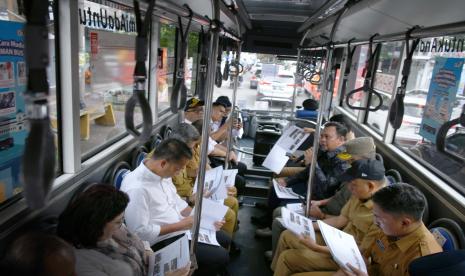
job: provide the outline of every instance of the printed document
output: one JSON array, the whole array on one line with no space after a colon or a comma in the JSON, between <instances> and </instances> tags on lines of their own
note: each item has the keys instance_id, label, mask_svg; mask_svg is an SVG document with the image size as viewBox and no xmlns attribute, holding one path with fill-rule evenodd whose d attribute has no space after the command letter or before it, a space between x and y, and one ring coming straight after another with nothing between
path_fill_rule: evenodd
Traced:
<instances>
[{"instance_id":1,"label":"printed document","mask_svg":"<svg viewBox=\"0 0 465 276\"><path fill-rule=\"evenodd\" d=\"M238 172L238 170L236 169L230 169L226 170L223 170L222 173L221 181L223 182L226 187L233 187L235 184L235 179Z\"/></svg>"},{"instance_id":2,"label":"printed document","mask_svg":"<svg viewBox=\"0 0 465 276\"><path fill-rule=\"evenodd\" d=\"M283 224L286 228L292 232L297 235L303 235L310 236L315 242L315 232L313 227L312 220L296 213L286 208L281 208L281 212Z\"/></svg>"},{"instance_id":3,"label":"printed document","mask_svg":"<svg viewBox=\"0 0 465 276\"><path fill-rule=\"evenodd\" d=\"M189 247L188 238L185 234L183 237L156 252L149 257L148 276L160 276L164 275L168 272L184 267L190 262Z\"/></svg>"},{"instance_id":4,"label":"printed document","mask_svg":"<svg viewBox=\"0 0 465 276\"><path fill-rule=\"evenodd\" d=\"M278 184L278 183L274 178L273 180L273 184L277 197L283 199L299 199L299 195L292 191L292 189L287 187L284 187Z\"/></svg>"},{"instance_id":5,"label":"printed document","mask_svg":"<svg viewBox=\"0 0 465 276\"><path fill-rule=\"evenodd\" d=\"M214 230L210 230L202 228L200 228L199 231L198 242L212 245L216 246L220 246L216 238L216 231ZM191 231L188 231L187 234L188 239L191 240L192 240L192 235Z\"/></svg>"},{"instance_id":6,"label":"printed document","mask_svg":"<svg viewBox=\"0 0 465 276\"><path fill-rule=\"evenodd\" d=\"M289 159L289 158L286 154L286 150L280 147L275 145L266 157L263 163L262 162L262 166L267 168L274 172L274 173L279 174L282 170L286 164Z\"/></svg>"},{"instance_id":7,"label":"printed document","mask_svg":"<svg viewBox=\"0 0 465 276\"><path fill-rule=\"evenodd\" d=\"M327 224L320 220L318 220L318 225L326 244L329 248L332 256L335 262L341 267L349 271L351 271L349 267L345 264L349 263L353 266L367 273L367 269L365 263L358 247L352 235L346 233Z\"/></svg>"},{"instance_id":8,"label":"printed document","mask_svg":"<svg viewBox=\"0 0 465 276\"><path fill-rule=\"evenodd\" d=\"M225 198L227 198L227 190L222 179L223 170L222 166L219 166L205 172L205 178L204 193L208 193L210 194L209 198L218 201L224 201ZM193 191L197 191L197 184L198 186L197 178L194 186Z\"/></svg>"}]
</instances>

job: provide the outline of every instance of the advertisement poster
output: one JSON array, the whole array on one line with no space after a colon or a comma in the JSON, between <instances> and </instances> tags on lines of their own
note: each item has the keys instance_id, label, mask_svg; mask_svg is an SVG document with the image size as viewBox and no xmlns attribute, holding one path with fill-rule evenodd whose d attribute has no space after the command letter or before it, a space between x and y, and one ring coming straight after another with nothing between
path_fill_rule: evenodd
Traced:
<instances>
[{"instance_id":1,"label":"advertisement poster","mask_svg":"<svg viewBox=\"0 0 465 276\"><path fill-rule=\"evenodd\" d=\"M24 58L24 50L23 23L4 21L0 21L0 28L2 31L0 34L0 203L20 191L19 182L19 174L22 154L27 135L27 131L25 127L25 104L23 94L26 88L27 81L26 74L26 66Z\"/></svg>"},{"instance_id":2,"label":"advertisement poster","mask_svg":"<svg viewBox=\"0 0 465 276\"><path fill-rule=\"evenodd\" d=\"M465 59L461 58L450 58L436 57L434 67L423 116L420 129L420 135L435 144L437 133L443 123L450 120L453 106L455 101L459 83Z\"/></svg>"}]
</instances>

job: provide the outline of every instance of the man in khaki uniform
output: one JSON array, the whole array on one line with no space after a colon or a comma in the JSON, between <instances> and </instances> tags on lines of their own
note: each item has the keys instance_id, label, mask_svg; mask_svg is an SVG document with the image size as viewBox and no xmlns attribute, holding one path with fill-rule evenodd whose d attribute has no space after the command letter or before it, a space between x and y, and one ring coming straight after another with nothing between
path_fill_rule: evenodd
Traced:
<instances>
[{"instance_id":1,"label":"man in khaki uniform","mask_svg":"<svg viewBox=\"0 0 465 276\"><path fill-rule=\"evenodd\" d=\"M421 220L426 204L426 200L423 194L416 188L408 184L393 184L382 189L373 195L373 212L376 224L380 227L383 232L378 234L376 238L363 254L366 258L367 262L368 274L371 275L396 276L409 275L408 269L410 264L414 259L431 254L437 253L443 250L436 241L434 237L425 226ZM349 272L340 270L334 275L368 275L353 268L354 272ZM301 273L293 275L303 276L328 275L321 273Z\"/></svg>"},{"instance_id":2,"label":"man in khaki uniform","mask_svg":"<svg viewBox=\"0 0 465 276\"><path fill-rule=\"evenodd\" d=\"M353 235L360 247L364 249L368 248L372 243L379 231L378 227L374 225L372 212L373 204L371 200L372 194L381 188L386 182L384 174L385 172L382 162L374 159L369 159L365 160L358 160L352 163L352 167L343 175L344 180L349 181L349 189L352 193L352 197L344 206L339 216L328 218L323 221L337 228L343 228L343 231ZM315 242L308 237L297 237L291 232L286 230L281 235L271 267L275 272L275 276L286 276L296 272L313 271L332 271L337 270L338 266L333 260L319 233L318 234ZM314 223L315 230L318 230L318 225Z\"/></svg>"}]
</instances>

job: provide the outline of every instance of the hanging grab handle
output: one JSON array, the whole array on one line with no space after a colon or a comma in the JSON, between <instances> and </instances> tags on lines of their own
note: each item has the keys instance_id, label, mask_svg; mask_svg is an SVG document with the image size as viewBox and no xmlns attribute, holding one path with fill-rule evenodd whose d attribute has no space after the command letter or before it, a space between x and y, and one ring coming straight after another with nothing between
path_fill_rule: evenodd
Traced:
<instances>
[{"instance_id":1,"label":"hanging grab handle","mask_svg":"<svg viewBox=\"0 0 465 276\"><path fill-rule=\"evenodd\" d=\"M170 99L170 108L172 113L176 113L180 110L183 110L185 106L187 98L187 88L185 84L185 60L187 53L188 36L190 27L192 21L193 13L189 6L187 4L183 5L188 9L189 13L188 18L188 23L184 32L181 19L178 15L178 22L180 30L181 42L181 51L179 59L178 67L176 73L176 79L175 83Z\"/></svg>"},{"instance_id":2,"label":"hanging grab handle","mask_svg":"<svg viewBox=\"0 0 465 276\"><path fill-rule=\"evenodd\" d=\"M230 52L228 49L226 56L227 57L226 60L225 65L223 71L222 77L225 82L228 78L230 73L230 64L229 60Z\"/></svg>"},{"instance_id":3,"label":"hanging grab handle","mask_svg":"<svg viewBox=\"0 0 465 276\"><path fill-rule=\"evenodd\" d=\"M356 39L354 38L353 38L347 42L347 56L344 70L342 86L341 91L340 101L340 105L342 105L345 97L345 93L347 88L348 78L350 74L351 70L353 56L357 47L358 46L355 46L351 47L351 42Z\"/></svg>"},{"instance_id":4,"label":"hanging grab handle","mask_svg":"<svg viewBox=\"0 0 465 276\"><path fill-rule=\"evenodd\" d=\"M351 91L347 94L346 101L346 105L350 108L355 110L376 111L380 109L383 104L383 100L381 94L376 91L373 87L373 76L376 68L379 55L380 51L381 44L377 44L374 51L372 50L373 46L373 39L379 34L374 34L370 39L368 53L369 51L370 56L366 63L366 71L365 78L363 86ZM367 106L364 107L360 106L355 106L350 103L351 97L356 93L361 91L367 93L368 93L368 97ZM373 108L370 107L371 100L373 94L379 99L378 104Z\"/></svg>"},{"instance_id":5,"label":"hanging grab handle","mask_svg":"<svg viewBox=\"0 0 465 276\"><path fill-rule=\"evenodd\" d=\"M224 38L219 40L218 52L217 59L215 75L215 85L219 88L221 88L222 84L223 76L221 70L222 53L223 49L223 43L225 42Z\"/></svg>"},{"instance_id":6,"label":"hanging grab handle","mask_svg":"<svg viewBox=\"0 0 465 276\"><path fill-rule=\"evenodd\" d=\"M402 77L400 86L397 89L395 98L390 107L389 116L389 121L392 127L396 130L400 128L402 124L404 112L404 100L408 78L409 77L413 54L420 40L421 39L417 39L413 40L411 46L410 44L411 32L420 27L416 26L407 31L405 38L405 42L407 55L404 61L404 64L402 70Z\"/></svg>"},{"instance_id":7,"label":"hanging grab handle","mask_svg":"<svg viewBox=\"0 0 465 276\"><path fill-rule=\"evenodd\" d=\"M49 89L47 78L47 67L49 63L48 18L48 0L24 1L27 22L25 28L25 57L28 70L28 77L27 90L25 94L26 108L30 129L28 137L25 143L24 154L22 160L21 172L24 183L24 194L29 208L34 209L39 209L45 206L49 196L55 175L55 149L54 136L50 128L49 111L48 101Z\"/></svg>"},{"instance_id":8,"label":"hanging grab handle","mask_svg":"<svg viewBox=\"0 0 465 276\"><path fill-rule=\"evenodd\" d=\"M138 34L136 40L136 48L135 52L136 58L136 63L133 77L134 77L133 95L128 100L125 107L125 123L127 131L142 142L145 142L149 140L152 133L153 120L150 106L145 96L145 85L147 74L145 63L147 59L148 43L147 34L151 24L152 12L155 4L155 0L152 0L149 4L143 23L142 20L138 1L134 0L134 7L136 18L136 22ZM134 123L134 111L137 105L140 107L142 113L143 125L142 132L138 131Z\"/></svg>"},{"instance_id":9,"label":"hanging grab handle","mask_svg":"<svg viewBox=\"0 0 465 276\"><path fill-rule=\"evenodd\" d=\"M465 162L465 158L461 156L454 154L453 154L446 150L445 143L446 145L446 137L449 130L449 129L455 125L459 124L463 126L465 126L465 103L462 107L462 110L461 115L457 118L450 121L444 123L439 129L436 137L436 146L437 150L451 157L456 160L463 162Z\"/></svg>"},{"instance_id":10,"label":"hanging grab handle","mask_svg":"<svg viewBox=\"0 0 465 276\"><path fill-rule=\"evenodd\" d=\"M201 44L201 51L199 65L198 81L198 85L196 90L197 96L198 96L200 100L205 100L205 92L207 75L208 63L208 44L209 38L208 34L204 32L203 27L201 27L201 31L199 36L199 40Z\"/></svg>"}]
</instances>

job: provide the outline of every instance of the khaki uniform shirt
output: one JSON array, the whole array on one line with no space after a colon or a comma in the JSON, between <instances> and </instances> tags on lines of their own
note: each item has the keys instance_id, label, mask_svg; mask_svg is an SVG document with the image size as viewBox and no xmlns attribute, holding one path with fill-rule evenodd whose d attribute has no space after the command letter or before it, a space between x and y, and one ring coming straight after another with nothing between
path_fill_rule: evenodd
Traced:
<instances>
[{"instance_id":1,"label":"khaki uniform shirt","mask_svg":"<svg viewBox=\"0 0 465 276\"><path fill-rule=\"evenodd\" d=\"M195 177L189 177L187 171L190 170L196 171L200 164L200 153L199 146L196 146L193 150L193 157L189 161L184 169L178 174L172 177L173 184L175 185L178 194L182 197L187 197L191 196L193 192L192 190L195 183Z\"/></svg>"},{"instance_id":2,"label":"khaki uniform shirt","mask_svg":"<svg viewBox=\"0 0 465 276\"><path fill-rule=\"evenodd\" d=\"M378 236L365 254L368 259L368 269L369 275L377 275L386 276L390 275L394 276L403 275L409 275L408 271L409 265L413 260L419 257L435 253L442 252L442 249L436 241L434 237L426 227L422 224L418 229L404 237L397 239L387 237L386 235L382 233Z\"/></svg>"},{"instance_id":3,"label":"khaki uniform shirt","mask_svg":"<svg viewBox=\"0 0 465 276\"><path fill-rule=\"evenodd\" d=\"M362 252L372 244L376 236L380 233L380 229L374 224L372 209L373 207L373 203L371 199L364 202L361 201L357 198L352 196L349 200L344 206L341 211L341 215L348 218L348 223L343 229L343 231L354 236L354 238Z\"/></svg>"}]
</instances>

